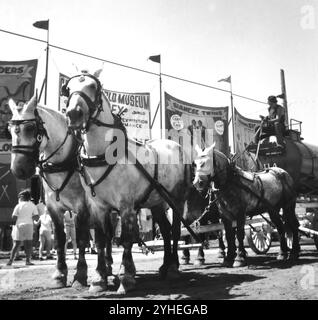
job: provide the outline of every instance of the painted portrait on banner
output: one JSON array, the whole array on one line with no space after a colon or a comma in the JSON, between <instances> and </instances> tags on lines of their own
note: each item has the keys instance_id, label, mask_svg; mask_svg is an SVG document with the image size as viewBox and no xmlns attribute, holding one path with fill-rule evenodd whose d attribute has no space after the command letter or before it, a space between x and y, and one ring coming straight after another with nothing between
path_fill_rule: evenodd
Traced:
<instances>
[{"instance_id":1,"label":"painted portrait on banner","mask_svg":"<svg viewBox=\"0 0 318 320\"><path fill-rule=\"evenodd\" d=\"M8 101L9 97L13 98L17 104L24 103L29 100L33 95L34 91L37 66L38 60L28 60L26 61L0 61L0 139L4 139L7 140L6 130L7 126L7 122L11 119L12 115L10 109L8 105Z\"/></svg>"},{"instance_id":2,"label":"painted portrait on banner","mask_svg":"<svg viewBox=\"0 0 318 320\"><path fill-rule=\"evenodd\" d=\"M228 107L212 107L202 106L180 100L172 96L165 92L166 129L166 138L174 140L182 145L188 150L192 149L190 154L195 157L195 153L193 150L197 144L202 148L212 145L215 142L217 149L226 154L228 154L229 147L228 136Z\"/></svg>"}]
</instances>

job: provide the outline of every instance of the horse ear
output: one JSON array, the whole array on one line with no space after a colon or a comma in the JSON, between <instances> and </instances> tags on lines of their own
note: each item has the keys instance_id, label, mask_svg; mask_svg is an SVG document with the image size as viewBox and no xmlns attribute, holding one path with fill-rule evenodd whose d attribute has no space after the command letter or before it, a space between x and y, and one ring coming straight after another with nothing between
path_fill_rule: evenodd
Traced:
<instances>
[{"instance_id":1,"label":"horse ear","mask_svg":"<svg viewBox=\"0 0 318 320\"><path fill-rule=\"evenodd\" d=\"M18 107L15 102L11 97L8 101L8 104L13 115L15 112L16 112Z\"/></svg>"},{"instance_id":2,"label":"horse ear","mask_svg":"<svg viewBox=\"0 0 318 320\"><path fill-rule=\"evenodd\" d=\"M206 148L205 150L208 156L209 155L213 155L213 151L215 146L215 141L211 146Z\"/></svg>"},{"instance_id":3,"label":"horse ear","mask_svg":"<svg viewBox=\"0 0 318 320\"><path fill-rule=\"evenodd\" d=\"M100 74L102 73L103 69L99 69L95 71L93 75L97 78L99 78Z\"/></svg>"},{"instance_id":4,"label":"horse ear","mask_svg":"<svg viewBox=\"0 0 318 320\"><path fill-rule=\"evenodd\" d=\"M37 90L36 92L30 100L26 105L25 108L25 112L32 113L34 113L35 108L36 109L38 101Z\"/></svg>"},{"instance_id":5,"label":"horse ear","mask_svg":"<svg viewBox=\"0 0 318 320\"><path fill-rule=\"evenodd\" d=\"M200 148L198 144L196 144L195 149L195 150L199 156L202 152L202 149Z\"/></svg>"}]
</instances>

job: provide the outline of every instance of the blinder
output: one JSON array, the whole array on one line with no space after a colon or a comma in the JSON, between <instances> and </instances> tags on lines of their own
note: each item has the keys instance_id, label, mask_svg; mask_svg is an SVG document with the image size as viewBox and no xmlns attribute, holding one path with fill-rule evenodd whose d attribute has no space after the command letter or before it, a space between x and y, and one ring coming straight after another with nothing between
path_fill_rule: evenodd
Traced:
<instances>
[{"instance_id":1,"label":"blinder","mask_svg":"<svg viewBox=\"0 0 318 320\"><path fill-rule=\"evenodd\" d=\"M88 106L90 111L90 115L92 115L96 110L100 110L102 103L102 86L100 80L96 77L90 74L86 73L82 73L71 78L61 87L61 95L66 97L68 98L66 107L70 106L69 105L69 102L71 98L74 94L80 95L85 101ZM75 91L70 94L70 89L68 85L71 80L75 78L79 78L82 77L88 77L92 79L96 82L97 85L95 97L95 101L92 101L86 94L81 91Z\"/></svg>"},{"instance_id":2,"label":"blinder","mask_svg":"<svg viewBox=\"0 0 318 320\"><path fill-rule=\"evenodd\" d=\"M16 145L12 146L12 153L17 153L32 157L37 163L39 156L39 149L44 136L46 136L48 140L49 138L46 130L44 127L44 123L37 113L37 110L35 110L35 118L22 120L10 120L8 123L9 126L19 126L27 123L34 122L35 122L36 126L36 129L34 133L35 143L31 145Z\"/></svg>"}]
</instances>

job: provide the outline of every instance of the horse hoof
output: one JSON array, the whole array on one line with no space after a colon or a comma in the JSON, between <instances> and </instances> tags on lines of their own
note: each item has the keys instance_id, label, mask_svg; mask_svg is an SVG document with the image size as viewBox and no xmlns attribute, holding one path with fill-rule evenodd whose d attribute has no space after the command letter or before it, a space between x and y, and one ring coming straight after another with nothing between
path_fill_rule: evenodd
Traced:
<instances>
[{"instance_id":1,"label":"horse hoof","mask_svg":"<svg viewBox=\"0 0 318 320\"><path fill-rule=\"evenodd\" d=\"M114 276L113 278L113 282L114 286L119 287L120 285L120 280L118 276Z\"/></svg>"},{"instance_id":2,"label":"horse hoof","mask_svg":"<svg viewBox=\"0 0 318 320\"><path fill-rule=\"evenodd\" d=\"M72 284L72 288L73 288L77 290L81 290L86 289L87 285L87 281L84 281L74 280Z\"/></svg>"},{"instance_id":3,"label":"horse hoof","mask_svg":"<svg viewBox=\"0 0 318 320\"><path fill-rule=\"evenodd\" d=\"M234 260L233 267L237 268L240 267L245 267L247 264L248 263L244 260Z\"/></svg>"},{"instance_id":4,"label":"horse hoof","mask_svg":"<svg viewBox=\"0 0 318 320\"><path fill-rule=\"evenodd\" d=\"M196 266L200 266L204 265L205 260L203 259L197 259L194 261L194 265Z\"/></svg>"},{"instance_id":5,"label":"horse hoof","mask_svg":"<svg viewBox=\"0 0 318 320\"><path fill-rule=\"evenodd\" d=\"M165 277L169 280L175 280L180 278L180 273L178 269L175 265L169 267L167 273L167 277Z\"/></svg>"},{"instance_id":6,"label":"horse hoof","mask_svg":"<svg viewBox=\"0 0 318 320\"><path fill-rule=\"evenodd\" d=\"M299 252L290 252L288 259L290 261L297 261L299 257Z\"/></svg>"},{"instance_id":7,"label":"horse hoof","mask_svg":"<svg viewBox=\"0 0 318 320\"><path fill-rule=\"evenodd\" d=\"M159 275L160 279L164 280L167 276L168 268L166 265L162 265L159 269Z\"/></svg>"},{"instance_id":8,"label":"horse hoof","mask_svg":"<svg viewBox=\"0 0 318 320\"><path fill-rule=\"evenodd\" d=\"M288 257L288 253L283 253L281 252L277 255L276 260L279 261L286 261Z\"/></svg>"},{"instance_id":9,"label":"horse hoof","mask_svg":"<svg viewBox=\"0 0 318 320\"><path fill-rule=\"evenodd\" d=\"M223 251L219 251L217 255L217 258L220 259L224 259L225 255L225 252Z\"/></svg>"},{"instance_id":10,"label":"horse hoof","mask_svg":"<svg viewBox=\"0 0 318 320\"><path fill-rule=\"evenodd\" d=\"M222 267L228 268L232 268L233 266L234 261L225 259L222 264Z\"/></svg>"},{"instance_id":11,"label":"horse hoof","mask_svg":"<svg viewBox=\"0 0 318 320\"><path fill-rule=\"evenodd\" d=\"M136 280L131 276L124 276L121 281L120 285L117 291L117 294L121 295L125 295L127 293L131 291L135 288L136 282Z\"/></svg>"},{"instance_id":12,"label":"horse hoof","mask_svg":"<svg viewBox=\"0 0 318 320\"><path fill-rule=\"evenodd\" d=\"M59 288L61 288L66 287L67 281L67 276L62 274L58 272L55 272L52 277L54 283L54 287Z\"/></svg>"},{"instance_id":13,"label":"horse hoof","mask_svg":"<svg viewBox=\"0 0 318 320\"><path fill-rule=\"evenodd\" d=\"M185 265L189 265L190 263L190 259L186 258L181 258L181 260L180 264Z\"/></svg>"},{"instance_id":14,"label":"horse hoof","mask_svg":"<svg viewBox=\"0 0 318 320\"><path fill-rule=\"evenodd\" d=\"M105 291L106 291L106 285L105 283L102 283L98 284L91 284L89 289L89 293L95 294L98 293Z\"/></svg>"}]
</instances>

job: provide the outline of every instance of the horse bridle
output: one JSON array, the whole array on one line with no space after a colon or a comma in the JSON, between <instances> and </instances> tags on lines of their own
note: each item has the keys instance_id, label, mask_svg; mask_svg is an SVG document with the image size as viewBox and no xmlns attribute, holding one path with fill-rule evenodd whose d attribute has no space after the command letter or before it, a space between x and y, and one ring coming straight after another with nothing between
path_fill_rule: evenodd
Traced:
<instances>
[{"instance_id":1,"label":"horse bridle","mask_svg":"<svg viewBox=\"0 0 318 320\"><path fill-rule=\"evenodd\" d=\"M35 122L36 128L34 135L35 141L36 142L31 145L13 145L12 148L12 153L21 154L31 157L36 162L40 161L39 160L39 149L43 139L45 136L48 140L49 138L46 130L44 127L44 123L43 121L38 114L37 110L34 111L35 118L28 119L22 120L11 120L8 122L9 126L19 126L26 123Z\"/></svg>"}]
</instances>

